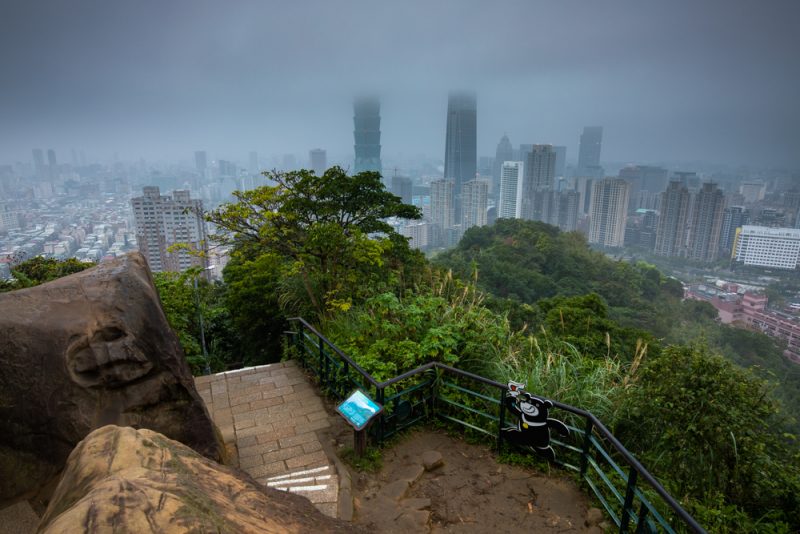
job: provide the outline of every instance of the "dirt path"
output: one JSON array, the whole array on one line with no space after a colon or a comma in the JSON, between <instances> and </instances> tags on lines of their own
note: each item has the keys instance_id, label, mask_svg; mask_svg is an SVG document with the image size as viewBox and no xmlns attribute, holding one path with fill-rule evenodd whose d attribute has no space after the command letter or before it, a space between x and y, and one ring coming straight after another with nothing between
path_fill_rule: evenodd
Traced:
<instances>
[{"instance_id":1,"label":"dirt path","mask_svg":"<svg viewBox=\"0 0 800 534\"><path fill-rule=\"evenodd\" d=\"M496 463L494 453L488 448L470 444L441 432L419 429L383 451L383 467L377 474L352 474L355 509L354 522L375 532L432 533L570 532L602 533L602 529L596 525L602 518L596 508L590 512L589 501L573 482L556 471L547 476L524 468ZM586 526L587 512L590 517L591 528ZM343 432L339 437L346 440L348 435Z\"/></svg>"}]
</instances>

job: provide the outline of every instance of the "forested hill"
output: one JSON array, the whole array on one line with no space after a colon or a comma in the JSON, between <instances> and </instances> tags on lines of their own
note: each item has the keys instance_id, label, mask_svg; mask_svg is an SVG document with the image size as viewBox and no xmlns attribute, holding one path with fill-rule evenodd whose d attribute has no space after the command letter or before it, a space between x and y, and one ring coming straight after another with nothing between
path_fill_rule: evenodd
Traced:
<instances>
[{"instance_id":1,"label":"forested hill","mask_svg":"<svg viewBox=\"0 0 800 534\"><path fill-rule=\"evenodd\" d=\"M703 342L739 365L753 369L776 384L776 397L782 401L788 413L797 413L800 406L800 367L784 359L780 345L765 335L719 324L715 321L716 311L707 303L683 300L680 281L665 276L651 264L615 261L589 248L584 236L576 232L565 233L545 223L501 218L492 226L470 228L456 247L438 256L434 263L450 269L461 278L476 277L478 286L494 297L488 304L499 311L506 311L515 327L527 326L536 332L542 328L571 342L586 352L601 356L610 351L629 361L633 358L638 338L648 341L650 354L669 344L687 344L697 341Z\"/></svg>"}]
</instances>

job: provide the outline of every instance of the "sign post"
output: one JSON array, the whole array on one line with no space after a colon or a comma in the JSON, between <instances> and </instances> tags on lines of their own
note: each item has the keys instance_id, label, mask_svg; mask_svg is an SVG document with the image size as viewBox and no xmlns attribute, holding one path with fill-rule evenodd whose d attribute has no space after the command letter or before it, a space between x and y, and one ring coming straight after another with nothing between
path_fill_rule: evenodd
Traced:
<instances>
[{"instance_id":1,"label":"sign post","mask_svg":"<svg viewBox=\"0 0 800 534\"><path fill-rule=\"evenodd\" d=\"M363 456L366 450L366 429L374 418L383 410L383 407L371 399L362 390L356 390L337 407L337 411L354 429L354 448L356 453L359 457Z\"/></svg>"}]
</instances>

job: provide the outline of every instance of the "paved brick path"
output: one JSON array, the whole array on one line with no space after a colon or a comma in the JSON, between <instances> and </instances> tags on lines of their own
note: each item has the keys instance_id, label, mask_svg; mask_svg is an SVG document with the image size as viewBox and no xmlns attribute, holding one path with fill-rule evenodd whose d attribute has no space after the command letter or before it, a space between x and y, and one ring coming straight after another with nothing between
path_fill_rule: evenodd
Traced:
<instances>
[{"instance_id":1,"label":"paved brick path","mask_svg":"<svg viewBox=\"0 0 800 534\"><path fill-rule=\"evenodd\" d=\"M338 475L324 450L316 432L330 426L328 416L316 391L294 362L290 361L195 378L196 386L221 432L228 449L238 451L239 467L265 486L290 491L307 497L326 515L337 517Z\"/></svg>"}]
</instances>

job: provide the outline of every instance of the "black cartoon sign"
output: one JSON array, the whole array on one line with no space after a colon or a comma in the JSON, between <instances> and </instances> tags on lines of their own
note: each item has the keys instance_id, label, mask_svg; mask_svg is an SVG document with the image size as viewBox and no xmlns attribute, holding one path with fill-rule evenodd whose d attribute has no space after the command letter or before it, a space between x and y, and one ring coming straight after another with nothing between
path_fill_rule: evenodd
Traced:
<instances>
[{"instance_id":1,"label":"black cartoon sign","mask_svg":"<svg viewBox=\"0 0 800 534\"><path fill-rule=\"evenodd\" d=\"M517 424L503 429L502 437L510 443L530 448L551 461L555 461L555 453L550 444L550 428L554 429L563 436L569 436L569 430L565 424L559 420L548 418L548 411L554 404L549 400L544 400L534 396L524 390L525 384L511 381L508 384L508 390L505 396L505 401L507 409L518 418Z\"/></svg>"}]
</instances>

